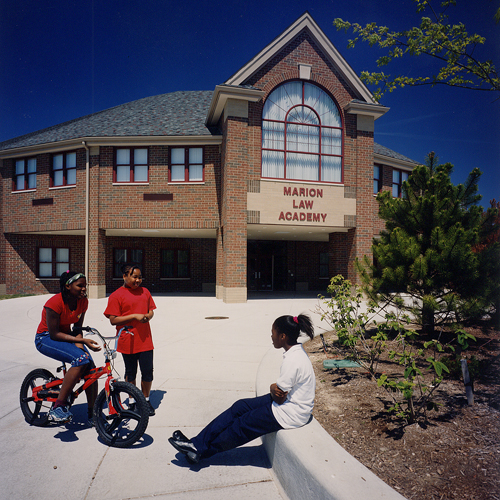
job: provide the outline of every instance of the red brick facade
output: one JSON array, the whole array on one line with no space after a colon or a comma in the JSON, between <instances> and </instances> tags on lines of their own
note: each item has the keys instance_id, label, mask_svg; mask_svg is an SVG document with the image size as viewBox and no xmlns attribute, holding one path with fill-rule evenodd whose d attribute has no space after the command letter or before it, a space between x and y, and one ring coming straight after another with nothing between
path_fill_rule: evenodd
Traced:
<instances>
[{"instance_id":1,"label":"red brick facade","mask_svg":"<svg viewBox=\"0 0 500 500\"><path fill-rule=\"evenodd\" d=\"M77 135L69 150L59 143L0 149L0 171L1 175L0 212L2 223L0 239L0 293L55 293L58 287L57 278L46 279L39 276L38 248L70 248L70 268L80 271L87 270L89 284L97 296L112 292L122 281L114 274L114 253L117 249L142 250L144 283L152 292L210 292L227 301L245 301L247 290L312 290L324 292L329 279L320 273L320 255L329 254L329 275L342 274L355 281L354 260L370 253L372 240L382 229L373 192L373 167L375 162L381 167L382 189L391 189L392 168L399 163L394 159L386 163L374 157L374 136L372 128L359 120L363 112L373 124L375 103L363 101L363 88L336 65L331 48L323 46L314 35L315 25L309 21L311 27L300 31L286 43L270 52L269 58L235 84L229 84L219 92L235 92L240 88L249 94L260 92L258 97L230 96L221 113L214 116L219 133L203 142L203 137L165 136L164 143L156 137L126 140L88 139L84 145ZM271 230L258 219L266 208L262 202L258 210L248 210L247 193L259 193L265 181L261 179L262 110L267 97L276 87L288 81L301 79L300 65L311 67L308 81L324 90L336 104L340 112L343 130L342 196L335 201L345 212L342 222L320 237L281 238L258 237L260 227ZM170 147L204 147L204 182L169 182ZM114 181L116 147L135 147L148 149L148 182L120 184ZM51 188L52 155L60 150L77 152L76 186ZM29 157L37 160L36 190L14 191L15 159ZM189 275L171 278L162 276L162 251L187 251L189 258ZM309 232L317 235L321 228L315 227ZM304 230L298 223L290 229ZM255 232L249 237L249 222ZM218 89L212 98L215 108ZM264 288L262 273L268 277ZM87 181L90 194L86 198Z\"/></svg>"}]
</instances>

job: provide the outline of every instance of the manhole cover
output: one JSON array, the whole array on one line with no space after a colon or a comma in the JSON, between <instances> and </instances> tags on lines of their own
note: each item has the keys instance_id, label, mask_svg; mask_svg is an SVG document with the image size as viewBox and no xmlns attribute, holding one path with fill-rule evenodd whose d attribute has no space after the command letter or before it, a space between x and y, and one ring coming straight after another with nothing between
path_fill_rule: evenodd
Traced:
<instances>
[{"instance_id":1,"label":"manhole cover","mask_svg":"<svg viewBox=\"0 0 500 500\"><path fill-rule=\"evenodd\" d=\"M220 316L210 316L212 317L207 317L204 319L211 320L216 320L229 319L228 317Z\"/></svg>"}]
</instances>

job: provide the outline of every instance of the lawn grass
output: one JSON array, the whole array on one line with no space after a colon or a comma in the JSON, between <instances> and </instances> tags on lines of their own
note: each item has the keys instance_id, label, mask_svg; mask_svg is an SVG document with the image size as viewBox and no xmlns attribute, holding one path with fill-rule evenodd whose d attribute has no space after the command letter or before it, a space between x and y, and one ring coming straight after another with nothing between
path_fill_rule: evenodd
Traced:
<instances>
[{"instance_id":1,"label":"lawn grass","mask_svg":"<svg viewBox=\"0 0 500 500\"><path fill-rule=\"evenodd\" d=\"M1 295L0 293L0 300L4 300L14 298L25 297L32 296L35 294L7 294Z\"/></svg>"}]
</instances>

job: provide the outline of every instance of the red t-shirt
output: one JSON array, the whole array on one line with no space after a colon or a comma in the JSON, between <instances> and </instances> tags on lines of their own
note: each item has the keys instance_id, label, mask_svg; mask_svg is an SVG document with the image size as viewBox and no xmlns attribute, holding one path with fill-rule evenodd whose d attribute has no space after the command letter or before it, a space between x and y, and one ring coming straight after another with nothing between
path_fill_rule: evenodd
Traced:
<instances>
[{"instance_id":1,"label":"red t-shirt","mask_svg":"<svg viewBox=\"0 0 500 500\"><path fill-rule=\"evenodd\" d=\"M150 293L146 288L140 287L133 289L122 286L109 296L107 307L103 314L107 317L111 316L126 316L132 314L146 314L150 311L157 308ZM149 322L143 323L136 320L132 320L126 323L132 327L131 332L135 335L131 335L127 332L123 332L119 340L117 350L122 353L131 354L152 350L153 346L151 331ZM117 332L124 325L116 325Z\"/></svg>"},{"instance_id":2,"label":"red t-shirt","mask_svg":"<svg viewBox=\"0 0 500 500\"><path fill-rule=\"evenodd\" d=\"M46 307L57 313L60 317L59 331L64 333L71 334L71 325L72 325L78 322L82 314L86 312L88 307L88 299L85 298L77 300L77 307L75 311L70 310L68 304L64 303L61 292L50 298L45 304L42 313L42 318L37 330L37 334L49 331L46 320Z\"/></svg>"}]
</instances>

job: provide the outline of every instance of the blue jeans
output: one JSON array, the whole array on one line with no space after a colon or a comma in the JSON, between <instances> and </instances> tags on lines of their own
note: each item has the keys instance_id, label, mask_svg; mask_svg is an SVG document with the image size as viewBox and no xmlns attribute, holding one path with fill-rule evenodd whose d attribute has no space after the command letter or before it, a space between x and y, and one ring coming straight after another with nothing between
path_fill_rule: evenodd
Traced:
<instances>
[{"instance_id":1,"label":"blue jeans","mask_svg":"<svg viewBox=\"0 0 500 500\"><path fill-rule=\"evenodd\" d=\"M48 332L35 335L35 345L37 350L41 353L49 357L65 363L70 363L72 368L88 364L93 365L93 360L85 345L82 349L72 343L52 340Z\"/></svg>"},{"instance_id":2,"label":"blue jeans","mask_svg":"<svg viewBox=\"0 0 500 500\"><path fill-rule=\"evenodd\" d=\"M270 394L258 397L238 400L232 406L217 417L210 423L195 437L191 439L203 459L207 458L217 453L235 448L249 442L258 437L282 429L281 425L276 420L272 411L272 399Z\"/></svg>"}]
</instances>

